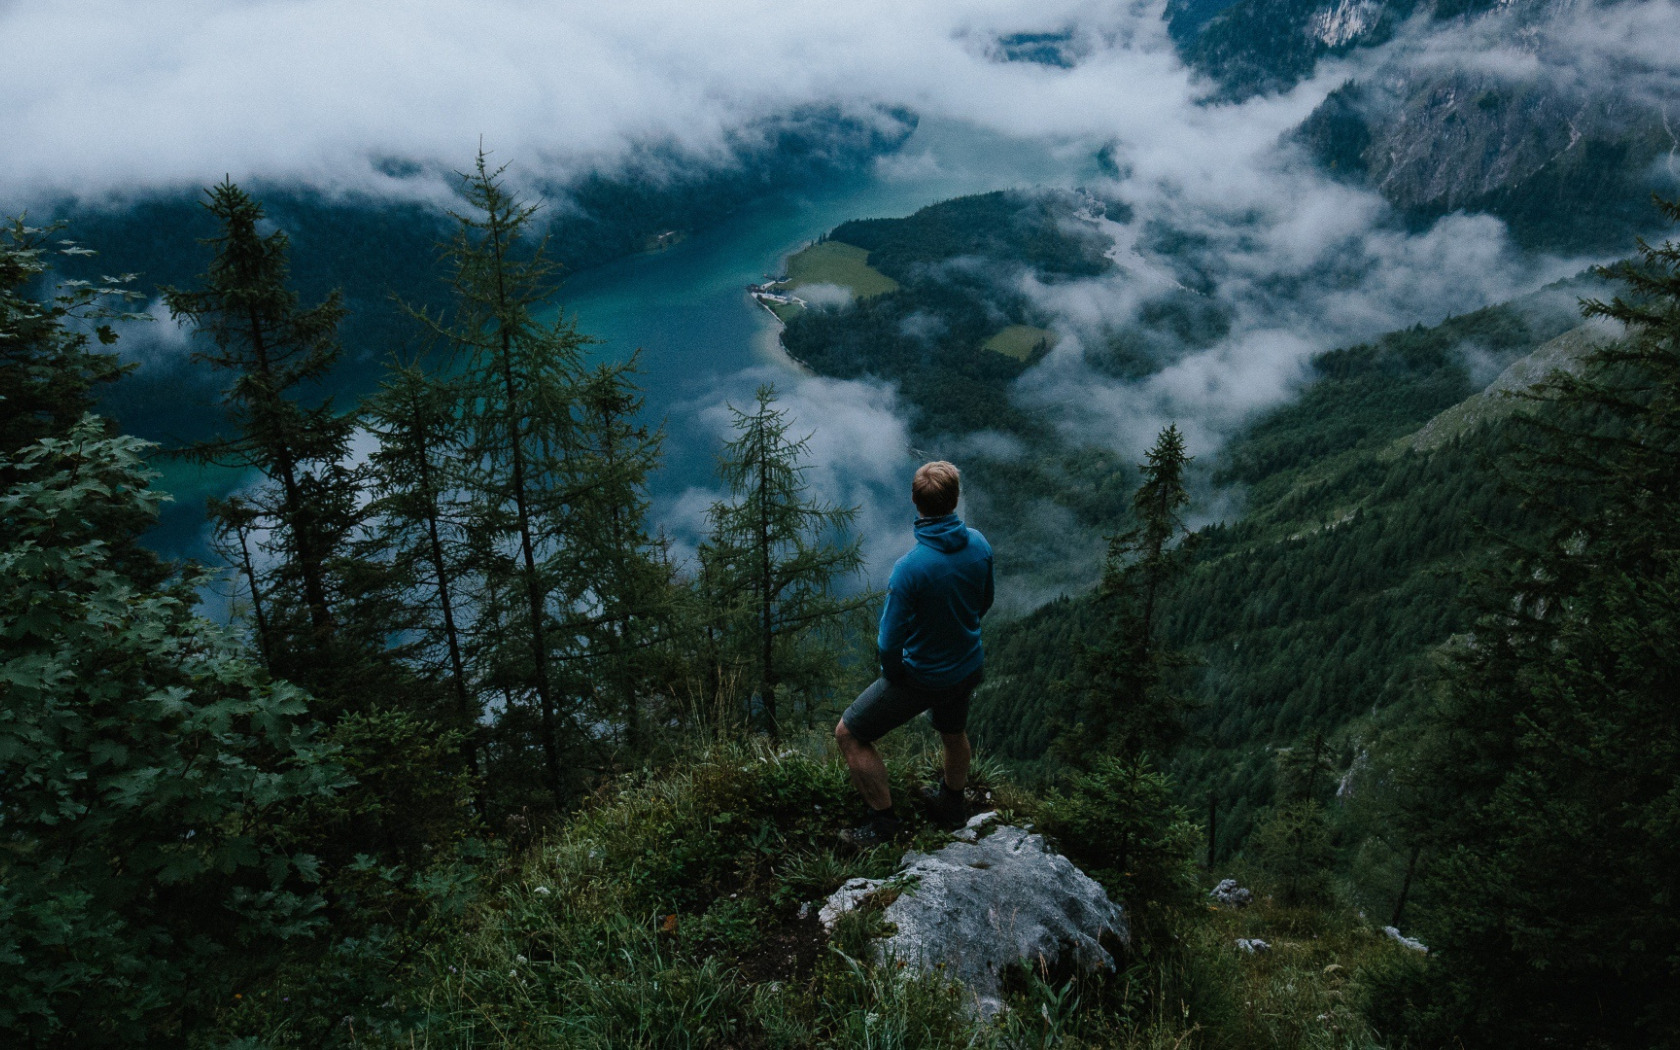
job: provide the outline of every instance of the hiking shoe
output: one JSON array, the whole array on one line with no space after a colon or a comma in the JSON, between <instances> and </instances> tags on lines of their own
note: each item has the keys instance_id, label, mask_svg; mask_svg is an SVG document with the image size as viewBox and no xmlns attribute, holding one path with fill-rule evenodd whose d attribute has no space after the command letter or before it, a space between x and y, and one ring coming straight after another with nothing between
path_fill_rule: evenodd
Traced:
<instances>
[{"instance_id":1,"label":"hiking shoe","mask_svg":"<svg viewBox=\"0 0 1680 1050\"><path fill-rule=\"evenodd\" d=\"M862 851L889 843L900 837L903 831L903 821L896 818L890 821L871 820L860 826L839 831L839 838L842 844L855 850Z\"/></svg>"},{"instance_id":2,"label":"hiking shoe","mask_svg":"<svg viewBox=\"0 0 1680 1050\"><path fill-rule=\"evenodd\" d=\"M963 825L968 818L968 808L963 792L950 790L942 780L936 784L924 785L918 789L918 795L929 815L936 823L947 829L955 829Z\"/></svg>"}]
</instances>

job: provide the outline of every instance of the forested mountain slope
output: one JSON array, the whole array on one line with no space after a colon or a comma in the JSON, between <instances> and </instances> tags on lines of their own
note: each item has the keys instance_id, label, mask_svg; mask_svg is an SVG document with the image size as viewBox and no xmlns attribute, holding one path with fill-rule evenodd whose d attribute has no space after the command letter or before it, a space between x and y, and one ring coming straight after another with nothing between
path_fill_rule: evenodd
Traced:
<instances>
[{"instance_id":1,"label":"forested mountain slope","mask_svg":"<svg viewBox=\"0 0 1680 1050\"><path fill-rule=\"evenodd\" d=\"M1496 420L1477 418L1468 408L1493 373L1580 326L1573 300L1597 287L1584 279L1521 300L1321 355L1313 361L1313 379L1297 401L1264 415L1217 457L1214 478L1247 492L1241 516L1200 530L1186 576L1169 600L1160 630L1194 659L1177 684L1194 704L1189 744L1176 760L1182 788L1199 800L1211 791L1221 799L1220 847L1233 850L1247 833L1253 812L1271 802L1273 749L1322 731L1350 756L1374 732L1373 723L1404 722L1427 691L1429 652L1468 625L1470 612L1457 601L1467 571L1486 553L1491 537L1526 527L1515 497L1500 490L1492 454L1499 440ZM1088 598L1072 598L995 629L989 644L988 680L975 701L977 739L1019 760L1040 761L1061 726L1070 721L1065 686L1093 624ZM1451 440L1418 441L1415 434L1439 434L1438 416L1455 427Z\"/></svg>"}]
</instances>

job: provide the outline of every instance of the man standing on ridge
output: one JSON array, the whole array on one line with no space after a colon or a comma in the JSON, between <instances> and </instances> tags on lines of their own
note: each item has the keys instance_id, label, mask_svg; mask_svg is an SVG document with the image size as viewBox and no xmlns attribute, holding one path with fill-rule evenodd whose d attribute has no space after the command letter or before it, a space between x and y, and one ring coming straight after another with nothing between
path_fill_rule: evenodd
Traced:
<instances>
[{"instance_id":1,"label":"man standing on ridge","mask_svg":"<svg viewBox=\"0 0 1680 1050\"><path fill-rule=\"evenodd\" d=\"M948 461L933 461L918 468L912 483L912 500L919 515L914 524L915 546L896 562L891 573L877 641L882 675L845 710L834 732L855 785L871 812L868 823L840 835L846 843L861 849L891 840L901 829L902 821L894 815L886 768L873 742L923 711L931 711L931 720L943 743L944 767L940 785L923 787L920 793L936 821L954 827L967 816L963 795L972 755L965 729L970 697L982 678L983 653L979 621L993 603L993 555L987 540L956 516L960 487L960 471Z\"/></svg>"}]
</instances>

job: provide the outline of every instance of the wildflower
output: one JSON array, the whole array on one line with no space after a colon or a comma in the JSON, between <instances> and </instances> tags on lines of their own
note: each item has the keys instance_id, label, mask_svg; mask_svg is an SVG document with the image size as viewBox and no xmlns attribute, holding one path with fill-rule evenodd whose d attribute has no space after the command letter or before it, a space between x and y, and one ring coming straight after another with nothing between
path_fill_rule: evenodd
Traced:
<instances>
[{"instance_id":1,"label":"wildflower","mask_svg":"<svg viewBox=\"0 0 1680 1050\"><path fill-rule=\"evenodd\" d=\"M520 964L525 964L529 961L527 957L521 954L522 955L516 955L516 962Z\"/></svg>"},{"instance_id":2,"label":"wildflower","mask_svg":"<svg viewBox=\"0 0 1680 1050\"><path fill-rule=\"evenodd\" d=\"M533 892L538 895L545 896L550 895L551 892L549 888L545 886L536 886Z\"/></svg>"}]
</instances>

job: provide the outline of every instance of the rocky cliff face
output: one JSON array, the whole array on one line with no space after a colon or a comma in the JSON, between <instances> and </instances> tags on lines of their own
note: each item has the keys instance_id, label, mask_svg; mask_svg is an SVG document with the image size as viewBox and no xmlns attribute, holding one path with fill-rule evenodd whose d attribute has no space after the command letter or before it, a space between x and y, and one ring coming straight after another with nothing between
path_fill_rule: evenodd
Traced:
<instances>
[{"instance_id":1,"label":"rocky cliff face","mask_svg":"<svg viewBox=\"0 0 1680 1050\"><path fill-rule=\"evenodd\" d=\"M1301 139L1328 169L1371 186L1410 217L1423 221L1456 210L1487 212L1505 219L1518 239L1538 248L1585 248L1625 244L1628 230L1649 225L1648 194L1673 179L1663 162L1675 145L1659 107L1606 92L1580 92L1548 83L1511 82L1489 74L1454 70L1427 77L1397 79L1376 87L1351 82L1331 95L1300 128Z\"/></svg>"},{"instance_id":2,"label":"rocky cliff face","mask_svg":"<svg viewBox=\"0 0 1680 1050\"><path fill-rule=\"evenodd\" d=\"M1210 0L1173 0L1166 14L1187 61L1209 77L1218 102L1289 88L1314 72L1325 57L1365 53L1358 76L1330 95L1299 129L1299 137L1328 170L1375 188L1411 219L1422 222L1458 209L1497 214L1525 244L1554 249L1604 248L1626 243L1628 231L1650 225L1649 193L1680 186L1680 142L1666 113L1680 103L1680 63L1643 43L1671 31L1664 8L1634 0L1269 0L1242 0L1211 13Z\"/></svg>"}]
</instances>

